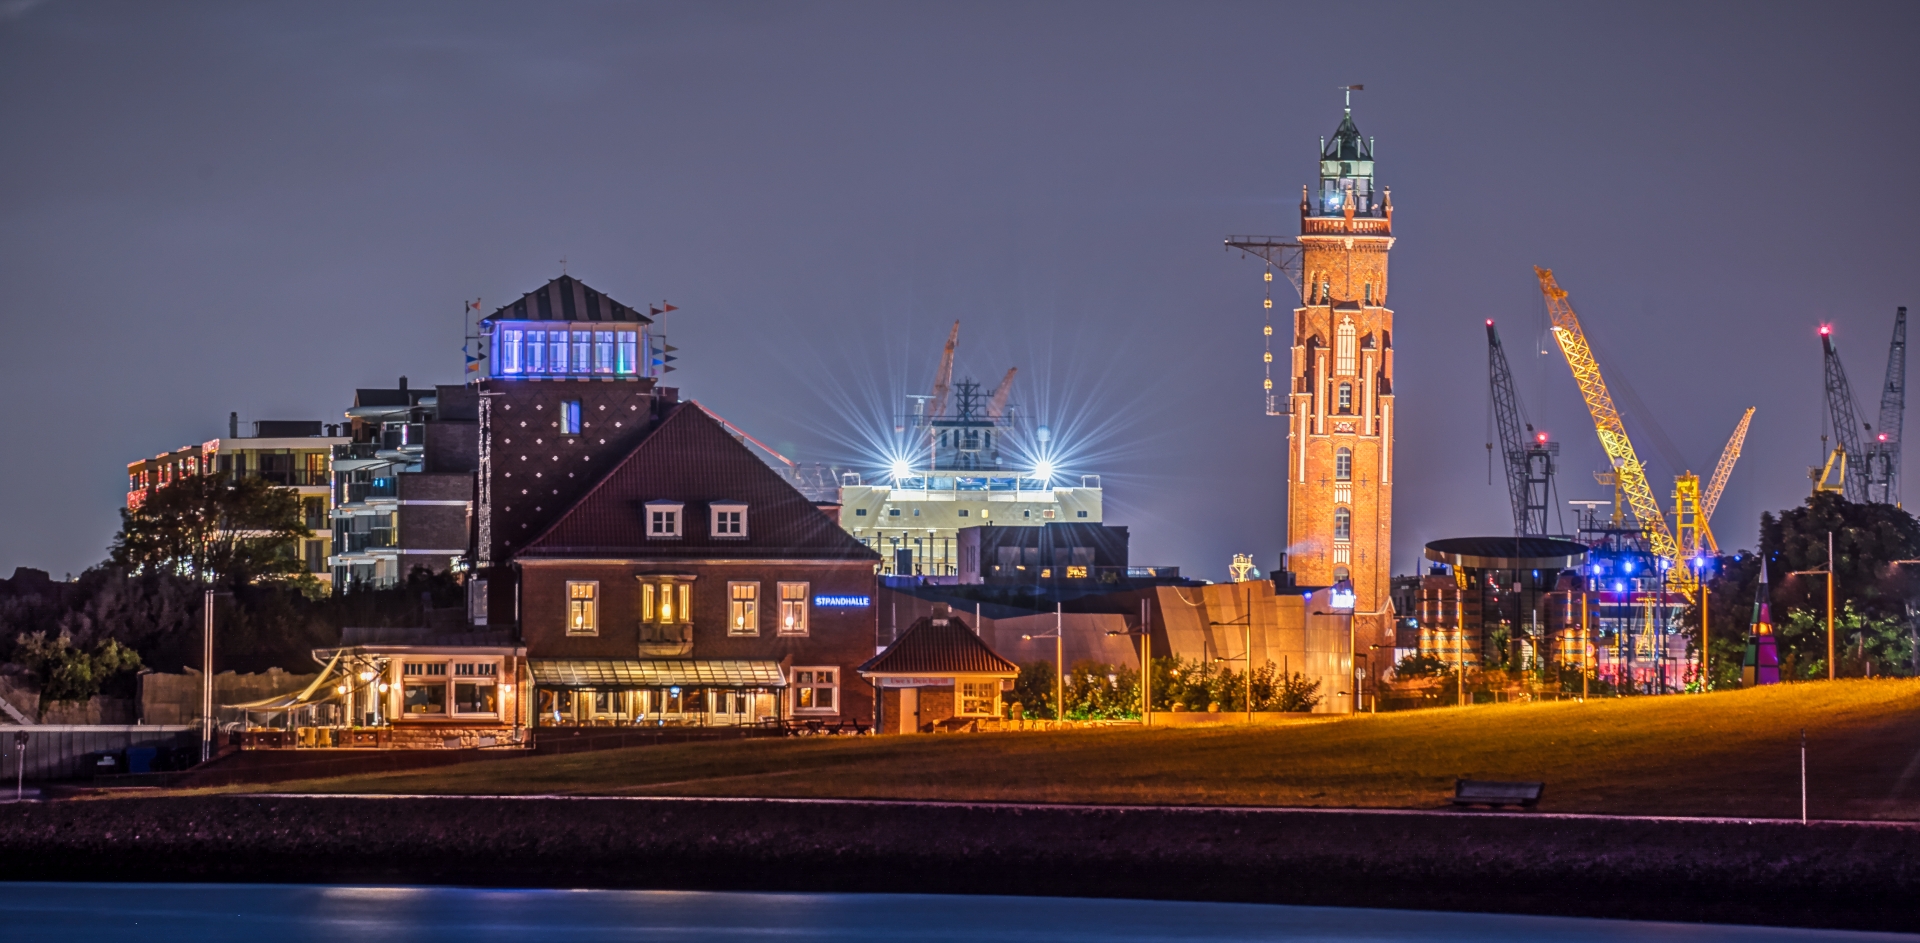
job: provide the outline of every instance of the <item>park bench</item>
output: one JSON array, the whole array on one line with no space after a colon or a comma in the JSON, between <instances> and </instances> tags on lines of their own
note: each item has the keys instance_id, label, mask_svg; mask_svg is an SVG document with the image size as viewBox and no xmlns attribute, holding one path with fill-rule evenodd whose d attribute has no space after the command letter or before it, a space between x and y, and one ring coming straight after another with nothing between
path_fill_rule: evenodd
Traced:
<instances>
[{"instance_id":1,"label":"park bench","mask_svg":"<svg viewBox=\"0 0 1920 943\"><path fill-rule=\"evenodd\" d=\"M1544 782L1485 781L1457 779L1454 794L1451 801L1455 806L1468 806L1483 805L1493 808L1514 805L1530 809L1537 805L1544 790Z\"/></svg>"}]
</instances>

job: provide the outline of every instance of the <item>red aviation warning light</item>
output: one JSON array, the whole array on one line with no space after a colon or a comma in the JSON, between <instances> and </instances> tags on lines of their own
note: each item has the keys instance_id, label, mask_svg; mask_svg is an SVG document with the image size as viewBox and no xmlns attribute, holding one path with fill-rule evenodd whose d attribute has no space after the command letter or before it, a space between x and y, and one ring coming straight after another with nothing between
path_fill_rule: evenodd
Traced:
<instances>
[{"instance_id":1,"label":"red aviation warning light","mask_svg":"<svg viewBox=\"0 0 1920 943\"><path fill-rule=\"evenodd\" d=\"M1827 324L1822 324L1819 329L1819 334L1824 337L1831 334L1831 325Z\"/></svg>"}]
</instances>

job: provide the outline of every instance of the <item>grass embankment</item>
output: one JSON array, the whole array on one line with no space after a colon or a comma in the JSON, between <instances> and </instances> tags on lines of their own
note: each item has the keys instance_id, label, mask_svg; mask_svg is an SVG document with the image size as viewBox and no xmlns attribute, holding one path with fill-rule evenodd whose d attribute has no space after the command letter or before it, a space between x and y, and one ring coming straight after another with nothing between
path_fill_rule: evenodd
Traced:
<instances>
[{"instance_id":1,"label":"grass embankment","mask_svg":"<svg viewBox=\"0 0 1920 943\"><path fill-rule=\"evenodd\" d=\"M1262 728L1108 729L1049 733L767 740L689 744L485 762L436 769L275 784L266 791L502 795L520 794L823 797L1069 803L1257 805L1430 808L1443 804L1456 776L1547 781L1544 810L1632 814L1797 817L1799 813L1799 733L1808 730L1811 813L1816 818L1920 818L1920 680L1881 680L1787 685L1706 695L1437 709ZM264 791L259 785L212 791Z\"/></svg>"}]
</instances>

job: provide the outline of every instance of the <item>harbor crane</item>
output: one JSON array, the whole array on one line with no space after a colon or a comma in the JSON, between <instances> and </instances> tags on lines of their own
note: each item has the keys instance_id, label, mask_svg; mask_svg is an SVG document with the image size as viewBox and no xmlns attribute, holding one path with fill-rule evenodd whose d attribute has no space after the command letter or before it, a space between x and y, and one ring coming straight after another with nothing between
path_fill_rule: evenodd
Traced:
<instances>
[{"instance_id":1,"label":"harbor crane","mask_svg":"<svg viewBox=\"0 0 1920 943\"><path fill-rule=\"evenodd\" d=\"M1846 474L1848 460L1858 461L1864 454L1860 444L1861 431L1871 429L1859 419L1851 389L1832 338L1830 325L1822 325L1819 331L1823 349L1823 373L1825 393L1835 444L1822 473L1822 486L1827 483L1826 475L1834 468L1837 459L1841 480L1837 483L1848 501L1866 504L1871 468L1864 463L1856 464L1853 475Z\"/></svg>"},{"instance_id":2,"label":"harbor crane","mask_svg":"<svg viewBox=\"0 0 1920 943\"><path fill-rule=\"evenodd\" d=\"M1900 505L1899 476L1905 401L1906 307L1897 308L1876 425L1866 423L1853 395L1828 324L1821 327L1824 391L1834 435L1834 448L1826 457L1824 465L1811 471L1815 481L1814 491L1839 491L1850 501Z\"/></svg>"},{"instance_id":3,"label":"harbor crane","mask_svg":"<svg viewBox=\"0 0 1920 943\"><path fill-rule=\"evenodd\" d=\"M1493 320L1485 323L1488 341L1489 376L1495 420L1514 518L1516 536L1547 536L1547 512L1550 505L1555 458L1560 446L1526 421L1514 384L1511 370ZM1490 441L1487 446L1490 452L1495 446Z\"/></svg>"}]
</instances>

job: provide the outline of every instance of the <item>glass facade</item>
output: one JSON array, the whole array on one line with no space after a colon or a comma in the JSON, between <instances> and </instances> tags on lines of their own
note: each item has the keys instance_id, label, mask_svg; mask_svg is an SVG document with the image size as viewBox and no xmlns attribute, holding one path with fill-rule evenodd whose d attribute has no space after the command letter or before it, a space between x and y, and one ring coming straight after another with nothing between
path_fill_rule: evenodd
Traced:
<instances>
[{"instance_id":1,"label":"glass facade","mask_svg":"<svg viewBox=\"0 0 1920 943\"><path fill-rule=\"evenodd\" d=\"M498 322L493 325L490 354L491 374L497 377L525 377L640 376L640 331L637 326L601 328L587 325L555 326L555 322Z\"/></svg>"}]
</instances>

